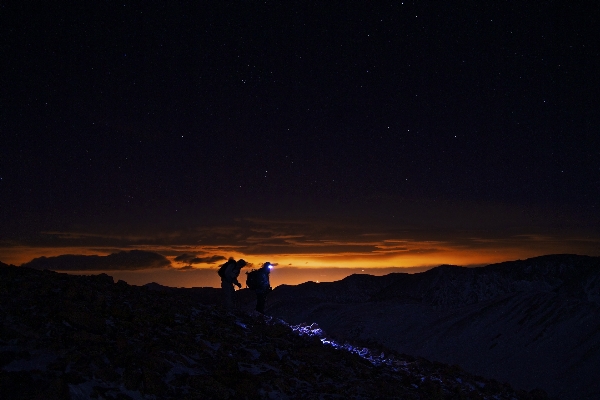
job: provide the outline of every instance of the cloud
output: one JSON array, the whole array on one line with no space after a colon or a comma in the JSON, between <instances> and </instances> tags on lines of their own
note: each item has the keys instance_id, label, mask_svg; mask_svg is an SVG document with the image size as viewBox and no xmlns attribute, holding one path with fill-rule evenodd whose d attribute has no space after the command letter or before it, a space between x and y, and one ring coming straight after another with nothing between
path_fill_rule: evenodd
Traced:
<instances>
[{"instance_id":1,"label":"cloud","mask_svg":"<svg viewBox=\"0 0 600 400\"><path fill-rule=\"evenodd\" d=\"M213 264L223 260L227 260L227 257L215 255L210 257L195 258L190 261L190 264L198 264L200 263Z\"/></svg>"},{"instance_id":2,"label":"cloud","mask_svg":"<svg viewBox=\"0 0 600 400\"><path fill-rule=\"evenodd\" d=\"M121 241L134 242L147 241L153 239L154 237L150 235L122 234L111 234L97 233L75 232L51 231L42 231L41 234L46 235L53 236L60 239L77 240L90 239L108 239Z\"/></svg>"},{"instance_id":3,"label":"cloud","mask_svg":"<svg viewBox=\"0 0 600 400\"><path fill-rule=\"evenodd\" d=\"M170 261L160 254L152 252L139 250L132 250L130 251L123 251L106 256L90 255L74 255L70 254L53 257L40 257L22 265L24 267L44 270L46 269L58 271L107 271L130 270L160 269L171 265Z\"/></svg>"},{"instance_id":4,"label":"cloud","mask_svg":"<svg viewBox=\"0 0 600 400\"><path fill-rule=\"evenodd\" d=\"M449 203L406 199L384 198L377 207L357 208L353 214L342 208L292 212L279 215L277 210L232 219L228 216L202 219L193 218L185 224L146 226L115 225L96 227L83 225L75 231L47 231L28 246L0 243L0 259L8 263L19 264L44 255L48 257L63 254L90 254L104 255L124 250L137 249L158 253L173 261L173 267L191 266L197 269L210 269L227 260L222 255L245 259L260 265L266 260L278 261L283 265L292 265L316 267L436 265L447 263L463 265L498 262L502 260L531 257L552 252L565 252L594 255L598 253L598 236L572 228L567 219L546 227L543 209L535 217L538 224L526 225L528 211L495 204Z\"/></svg>"},{"instance_id":5,"label":"cloud","mask_svg":"<svg viewBox=\"0 0 600 400\"><path fill-rule=\"evenodd\" d=\"M191 262L196 256L192 254L190 254L184 253L174 258L175 261L187 263L191 263Z\"/></svg>"},{"instance_id":6,"label":"cloud","mask_svg":"<svg viewBox=\"0 0 600 400\"><path fill-rule=\"evenodd\" d=\"M214 255L209 257L197 257L196 255L184 253L174 258L174 260L178 262L182 262L190 264L213 264L223 260L228 259L226 257L218 255Z\"/></svg>"}]
</instances>

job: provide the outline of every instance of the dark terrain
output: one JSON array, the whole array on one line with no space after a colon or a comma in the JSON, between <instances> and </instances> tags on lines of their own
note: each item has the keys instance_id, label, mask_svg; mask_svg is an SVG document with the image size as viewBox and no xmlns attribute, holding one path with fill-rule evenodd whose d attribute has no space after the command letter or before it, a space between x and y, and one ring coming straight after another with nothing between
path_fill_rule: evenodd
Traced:
<instances>
[{"instance_id":1,"label":"dark terrain","mask_svg":"<svg viewBox=\"0 0 600 400\"><path fill-rule=\"evenodd\" d=\"M230 313L219 308L219 290L210 288L176 289L153 284L141 287L131 286L122 281L115 283L109 275L77 276L0 264L0 393L2 399L261 399L386 399L547 399L543 391L515 391L509 385L465 373L460 368L400 354L380 346L370 350L345 344L345 350L319 336L323 334L316 325L291 326L282 320L245 311ZM242 289L237 295L242 308L252 307L252 293ZM275 290L281 308L289 287Z\"/></svg>"},{"instance_id":2,"label":"dark terrain","mask_svg":"<svg viewBox=\"0 0 600 400\"><path fill-rule=\"evenodd\" d=\"M553 255L474 268L443 266L418 274L391 274L386 276L354 275L333 283L307 283L296 286L280 286L271 294L266 312L292 323L314 321L333 337L383 345L399 352L460 366L471 373L493 378L523 390L544 389L549 395L564 399L600 399L600 261L600 257L565 255Z\"/></svg>"}]
</instances>

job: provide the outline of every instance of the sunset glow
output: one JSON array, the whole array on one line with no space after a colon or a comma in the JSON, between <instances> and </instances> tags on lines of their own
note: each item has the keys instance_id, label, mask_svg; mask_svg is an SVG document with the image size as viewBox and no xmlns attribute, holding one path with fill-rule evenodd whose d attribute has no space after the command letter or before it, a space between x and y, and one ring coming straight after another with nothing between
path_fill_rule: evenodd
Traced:
<instances>
[{"instance_id":1,"label":"sunset glow","mask_svg":"<svg viewBox=\"0 0 600 400\"><path fill-rule=\"evenodd\" d=\"M272 274L273 285L297 284L310 280L324 282L338 280L352 273L368 273L378 275L394 272L418 272L443 264L466 266L475 266L538 256L543 254L572 253L600 255L598 241L580 236L521 235L491 238L466 237L457 234L453 237L444 239L438 233L435 240L419 240L403 238L387 238L381 234L356 234L352 240L345 240L343 235L321 239L316 235L287 232L285 228L278 231L267 231L258 227L243 228L232 226L226 228L198 229L195 234L200 235L203 241L213 243L201 246L182 243L184 239L190 243L197 240L179 233L161 234L160 236L178 239L179 243L163 244L135 243L141 241L152 242L150 235L120 235L114 246L90 245L52 247L46 246L0 246L0 261L18 266L39 257L54 257L65 254L106 256L113 253L136 249L160 254L172 263L167 268L140 270L80 271L87 274L105 272L115 277L137 285L153 282L180 287L209 286L218 287L220 283L215 272L219 264L229 257L245 259L255 267L269 260L276 266ZM43 236L60 238L63 243L103 239L115 235L50 232ZM188 255L189 262L181 261L183 255Z\"/></svg>"}]
</instances>

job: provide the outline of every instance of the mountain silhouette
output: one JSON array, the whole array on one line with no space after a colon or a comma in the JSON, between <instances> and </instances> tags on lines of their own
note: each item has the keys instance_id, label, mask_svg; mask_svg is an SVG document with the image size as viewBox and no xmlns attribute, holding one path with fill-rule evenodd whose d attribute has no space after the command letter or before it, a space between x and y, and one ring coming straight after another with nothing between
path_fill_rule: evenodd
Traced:
<instances>
[{"instance_id":1,"label":"mountain silhouette","mask_svg":"<svg viewBox=\"0 0 600 400\"><path fill-rule=\"evenodd\" d=\"M311 321L318 323L325 331L341 340L351 340L383 345L396 351L450 364L457 364L470 372L510 383L514 387L527 390L542 388L550 395L563 399L600 399L600 383L597 378L600 367L600 257L569 255L550 255L474 268L445 265L421 273L411 274L394 273L384 276L354 275L333 283L307 283L296 286L279 286L271 295L266 312L292 323Z\"/></svg>"},{"instance_id":2,"label":"mountain silhouette","mask_svg":"<svg viewBox=\"0 0 600 400\"><path fill-rule=\"evenodd\" d=\"M530 400L547 398L544 392L515 390L508 385L467 373L460 368L400 354L384 347L370 348L330 340L317 324L289 324L283 320L253 312L228 312L217 305L221 300L220 290L211 288L180 289L166 287L155 283L142 286L132 286L106 275L79 276L0 264L0 391L2 399L261 399L517 399ZM250 307L253 302L252 293L243 289L237 293L242 307ZM362 287L360 283L355 286L358 294Z\"/></svg>"}]
</instances>

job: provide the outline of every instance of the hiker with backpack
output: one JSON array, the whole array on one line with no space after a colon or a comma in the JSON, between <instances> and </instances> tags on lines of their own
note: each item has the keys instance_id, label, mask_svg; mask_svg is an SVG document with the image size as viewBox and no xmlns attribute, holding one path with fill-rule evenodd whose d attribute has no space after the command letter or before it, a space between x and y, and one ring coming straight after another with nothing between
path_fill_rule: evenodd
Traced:
<instances>
[{"instance_id":1,"label":"hiker with backpack","mask_svg":"<svg viewBox=\"0 0 600 400\"><path fill-rule=\"evenodd\" d=\"M241 259L236 262L232 257L226 263L220 266L218 273L221 278L221 286L223 290L224 305L227 310L233 310L235 288L232 286L235 285L241 288L241 285L237 279L241 270L246 264L245 260Z\"/></svg>"},{"instance_id":2,"label":"hiker with backpack","mask_svg":"<svg viewBox=\"0 0 600 400\"><path fill-rule=\"evenodd\" d=\"M256 292L257 298L256 310L264 315L264 309L267 295L272 289L270 285L269 276L271 268L273 267L271 263L265 262L261 268L246 272L247 276L246 284L248 288Z\"/></svg>"}]
</instances>

